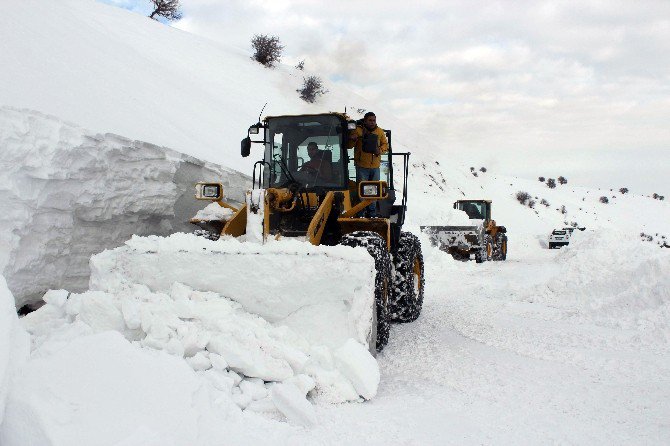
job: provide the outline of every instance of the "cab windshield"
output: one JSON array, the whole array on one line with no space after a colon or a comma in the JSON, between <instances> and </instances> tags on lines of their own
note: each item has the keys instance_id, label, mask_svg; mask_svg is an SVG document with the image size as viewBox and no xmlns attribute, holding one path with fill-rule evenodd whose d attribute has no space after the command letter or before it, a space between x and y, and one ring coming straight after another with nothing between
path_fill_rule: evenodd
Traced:
<instances>
[{"instance_id":1,"label":"cab windshield","mask_svg":"<svg viewBox=\"0 0 670 446\"><path fill-rule=\"evenodd\" d=\"M470 219L477 219L488 220L487 209L486 203L482 202L458 202L458 208L466 213Z\"/></svg>"},{"instance_id":2,"label":"cab windshield","mask_svg":"<svg viewBox=\"0 0 670 446\"><path fill-rule=\"evenodd\" d=\"M285 187L294 181L308 188L326 186L344 188L346 184L347 159L342 157L342 146L346 123L336 115L316 115L314 116L295 116L268 118L265 137L266 144L265 151L266 166L264 176L264 184L268 187Z\"/></svg>"}]
</instances>

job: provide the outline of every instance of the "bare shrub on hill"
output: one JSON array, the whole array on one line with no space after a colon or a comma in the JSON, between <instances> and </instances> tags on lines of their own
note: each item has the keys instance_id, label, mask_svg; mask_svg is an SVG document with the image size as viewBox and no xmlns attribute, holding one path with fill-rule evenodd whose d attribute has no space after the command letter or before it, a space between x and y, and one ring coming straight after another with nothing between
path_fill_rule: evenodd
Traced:
<instances>
[{"instance_id":1,"label":"bare shrub on hill","mask_svg":"<svg viewBox=\"0 0 670 446\"><path fill-rule=\"evenodd\" d=\"M625 194L629 192L629 190L625 187L623 187L619 189L619 191L621 194Z\"/></svg>"},{"instance_id":2,"label":"bare shrub on hill","mask_svg":"<svg viewBox=\"0 0 670 446\"><path fill-rule=\"evenodd\" d=\"M555 179L551 178L550 178L546 180L546 185L550 188L552 189L556 187L556 183Z\"/></svg>"},{"instance_id":3,"label":"bare shrub on hill","mask_svg":"<svg viewBox=\"0 0 670 446\"><path fill-rule=\"evenodd\" d=\"M270 68L274 66L274 64L280 61L284 46L282 46L277 36L260 35L258 34L253 36L251 43L254 53L252 58L263 65Z\"/></svg>"},{"instance_id":4,"label":"bare shrub on hill","mask_svg":"<svg viewBox=\"0 0 670 446\"><path fill-rule=\"evenodd\" d=\"M545 207L549 207L550 205L550 204L547 200L543 198L542 200L541 198L540 204L544 205Z\"/></svg>"},{"instance_id":5,"label":"bare shrub on hill","mask_svg":"<svg viewBox=\"0 0 670 446\"><path fill-rule=\"evenodd\" d=\"M300 92L300 98L309 103L314 103L317 98L318 97L328 92L324 89L322 79L316 76L308 76L307 78L303 78L303 87L295 91Z\"/></svg>"},{"instance_id":6,"label":"bare shrub on hill","mask_svg":"<svg viewBox=\"0 0 670 446\"><path fill-rule=\"evenodd\" d=\"M545 178L544 176L540 176L539 178L538 176L538 180L543 183L544 183L546 179Z\"/></svg>"},{"instance_id":7,"label":"bare shrub on hill","mask_svg":"<svg viewBox=\"0 0 670 446\"><path fill-rule=\"evenodd\" d=\"M481 167L479 170L484 173L487 172L487 168L485 167Z\"/></svg>"},{"instance_id":8,"label":"bare shrub on hill","mask_svg":"<svg viewBox=\"0 0 670 446\"><path fill-rule=\"evenodd\" d=\"M516 198L519 203L523 205L526 205L529 199L530 200L531 199L531 195L526 192L520 191L516 193Z\"/></svg>"},{"instance_id":9,"label":"bare shrub on hill","mask_svg":"<svg viewBox=\"0 0 670 446\"><path fill-rule=\"evenodd\" d=\"M179 0L150 0L154 7L154 9L148 17L157 21L157 17L163 17L169 21L173 21L181 19L182 15L180 9L180 5Z\"/></svg>"},{"instance_id":10,"label":"bare shrub on hill","mask_svg":"<svg viewBox=\"0 0 670 446\"><path fill-rule=\"evenodd\" d=\"M305 60L301 60L295 67L297 69L301 71L305 70L304 69Z\"/></svg>"},{"instance_id":11,"label":"bare shrub on hill","mask_svg":"<svg viewBox=\"0 0 670 446\"><path fill-rule=\"evenodd\" d=\"M609 199L605 196L601 196L599 200L601 203L605 204L609 203Z\"/></svg>"},{"instance_id":12,"label":"bare shrub on hill","mask_svg":"<svg viewBox=\"0 0 670 446\"><path fill-rule=\"evenodd\" d=\"M559 176L557 180L558 180L558 182L562 185L566 184L568 182L566 178L562 176Z\"/></svg>"}]
</instances>

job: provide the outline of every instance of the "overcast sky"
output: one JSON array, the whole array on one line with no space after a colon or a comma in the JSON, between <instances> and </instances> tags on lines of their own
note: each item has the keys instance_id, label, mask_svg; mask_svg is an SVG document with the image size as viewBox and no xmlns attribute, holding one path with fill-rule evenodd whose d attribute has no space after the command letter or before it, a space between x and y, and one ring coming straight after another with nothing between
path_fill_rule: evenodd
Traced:
<instances>
[{"instance_id":1,"label":"overcast sky","mask_svg":"<svg viewBox=\"0 0 670 446\"><path fill-rule=\"evenodd\" d=\"M670 167L670 1L446 1L341 1L325 2L301 0L181 0L184 18L173 26L249 51L252 34L277 35L285 47L283 62L293 65L303 59L308 72L320 75L328 85L341 84L377 103L383 103L395 116L408 120L417 131L433 135L442 147L477 166L484 165L496 172L528 177L564 175L577 184L606 187L628 186L633 192L670 194L670 180L666 172ZM145 14L150 0L104 0Z\"/></svg>"}]
</instances>

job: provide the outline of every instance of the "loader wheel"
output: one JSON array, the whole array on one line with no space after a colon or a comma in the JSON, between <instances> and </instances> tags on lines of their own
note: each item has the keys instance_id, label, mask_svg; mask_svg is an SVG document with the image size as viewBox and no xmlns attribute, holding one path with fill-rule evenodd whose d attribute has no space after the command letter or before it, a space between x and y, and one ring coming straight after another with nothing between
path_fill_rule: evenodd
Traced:
<instances>
[{"instance_id":1,"label":"loader wheel","mask_svg":"<svg viewBox=\"0 0 670 446\"><path fill-rule=\"evenodd\" d=\"M496 237L496 241L493 256L493 261L502 261L506 260L507 248L507 236L501 235Z\"/></svg>"},{"instance_id":2,"label":"loader wheel","mask_svg":"<svg viewBox=\"0 0 670 446\"><path fill-rule=\"evenodd\" d=\"M193 233L198 236L203 237L210 240L216 241L220 238L220 234L215 233L207 230L205 229L195 229Z\"/></svg>"},{"instance_id":3,"label":"loader wheel","mask_svg":"<svg viewBox=\"0 0 670 446\"><path fill-rule=\"evenodd\" d=\"M355 247L364 247L373 258L375 262L375 298L376 312L373 312L373 324L376 317L376 326L372 328L372 335L376 334L376 350L381 352L388 341L389 333L390 329L389 324L389 303L391 291L391 259L386 247L386 241L376 233L367 231L358 231L344 235L340 241L340 245Z\"/></svg>"},{"instance_id":4,"label":"loader wheel","mask_svg":"<svg viewBox=\"0 0 670 446\"><path fill-rule=\"evenodd\" d=\"M506 236L503 236L500 248L500 260L505 261L507 256L508 240Z\"/></svg>"},{"instance_id":5,"label":"loader wheel","mask_svg":"<svg viewBox=\"0 0 670 446\"><path fill-rule=\"evenodd\" d=\"M486 256L485 251L484 249L479 249L475 254L475 259L476 263L483 263L485 260Z\"/></svg>"},{"instance_id":6,"label":"loader wheel","mask_svg":"<svg viewBox=\"0 0 670 446\"><path fill-rule=\"evenodd\" d=\"M425 278L424 273L424 265L420 241L415 235L407 232L400 232L398 251L394 258L393 294L389 311L391 321L400 323L411 322L417 319L421 313L424 295Z\"/></svg>"},{"instance_id":7,"label":"loader wheel","mask_svg":"<svg viewBox=\"0 0 670 446\"><path fill-rule=\"evenodd\" d=\"M493 256L493 242L489 234L485 238L485 252L484 252L487 261L491 261Z\"/></svg>"}]
</instances>

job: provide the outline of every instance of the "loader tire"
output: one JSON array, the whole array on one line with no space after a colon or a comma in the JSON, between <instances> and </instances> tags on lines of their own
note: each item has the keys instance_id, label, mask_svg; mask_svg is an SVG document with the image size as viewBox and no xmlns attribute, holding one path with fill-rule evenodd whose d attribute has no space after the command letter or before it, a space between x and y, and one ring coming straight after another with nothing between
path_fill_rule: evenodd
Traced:
<instances>
[{"instance_id":1,"label":"loader tire","mask_svg":"<svg viewBox=\"0 0 670 446\"><path fill-rule=\"evenodd\" d=\"M215 233L207 230L205 229L194 229L193 233L198 236L203 237L209 240L216 241L220 238L220 234Z\"/></svg>"},{"instance_id":2,"label":"loader tire","mask_svg":"<svg viewBox=\"0 0 670 446\"><path fill-rule=\"evenodd\" d=\"M363 231L357 231L352 233L344 235L340 241L340 245L355 247L364 247L373 258L375 263L375 290L374 295L375 299L376 311L373 315L373 322L376 316L376 327L373 327L372 332L374 334L376 328L376 350L381 352L388 342L390 328L389 325L389 304L392 284L391 279L391 259L386 246L386 241L375 232Z\"/></svg>"},{"instance_id":3,"label":"loader tire","mask_svg":"<svg viewBox=\"0 0 670 446\"><path fill-rule=\"evenodd\" d=\"M411 322L417 319L421 313L424 296L425 279L424 274L424 265L420 241L416 235L406 232L401 232L398 249L394 259L393 293L389 313L391 321L402 323Z\"/></svg>"},{"instance_id":4,"label":"loader tire","mask_svg":"<svg viewBox=\"0 0 670 446\"><path fill-rule=\"evenodd\" d=\"M492 239L490 235L485 236L485 244L484 253L486 261L491 261L493 257L494 244Z\"/></svg>"},{"instance_id":5,"label":"loader tire","mask_svg":"<svg viewBox=\"0 0 670 446\"><path fill-rule=\"evenodd\" d=\"M493 261L505 261L507 253L507 237L504 235L500 235L496 237L493 255Z\"/></svg>"},{"instance_id":6,"label":"loader tire","mask_svg":"<svg viewBox=\"0 0 670 446\"><path fill-rule=\"evenodd\" d=\"M486 256L485 251L484 249L479 249L475 254L475 259L476 263L483 263L485 260Z\"/></svg>"}]
</instances>

